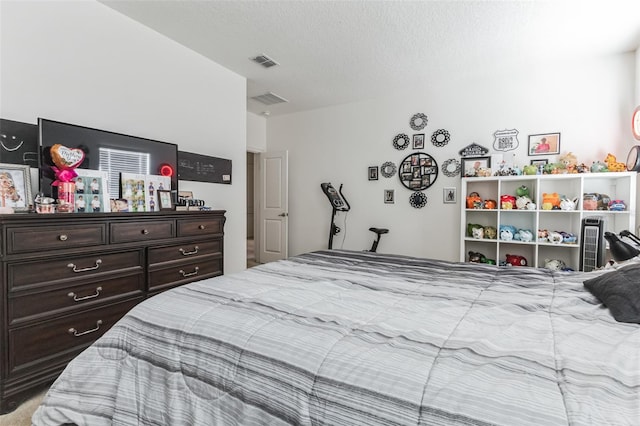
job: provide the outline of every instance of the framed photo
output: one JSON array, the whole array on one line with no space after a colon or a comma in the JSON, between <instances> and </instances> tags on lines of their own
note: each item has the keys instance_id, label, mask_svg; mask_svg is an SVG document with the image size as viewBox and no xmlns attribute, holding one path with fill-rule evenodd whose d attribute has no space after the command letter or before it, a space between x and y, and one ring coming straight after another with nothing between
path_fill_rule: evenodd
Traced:
<instances>
[{"instance_id":1,"label":"framed photo","mask_svg":"<svg viewBox=\"0 0 640 426\"><path fill-rule=\"evenodd\" d=\"M479 171L482 169L490 169L491 164L490 157L474 157L470 158L461 158L462 165L461 169L462 177L475 177L479 176Z\"/></svg>"},{"instance_id":2,"label":"framed photo","mask_svg":"<svg viewBox=\"0 0 640 426\"><path fill-rule=\"evenodd\" d=\"M378 180L378 166L370 166L368 169L368 180Z\"/></svg>"},{"instance_id":3,"label":"framed photo","mask_svg":"<svg viewBox=\"0 0 640 426\"><path fill-rule=\"evenodd\" d=\"M167 190L157 190L159 210L163 211L164 210L173 210L173 204L171 198L171 191Z\"/></svg>"},{"instance_id":4,"label":"framed photo","mask_svg":"<svg viewBox=\"0 0 640 426\"><path fill-rule=\"evenodd\" d=\"M171 187L171 178L167 176L148 175L124 173L121 173L120 177L121 185L121 198L118 200L126 200L128 205L127 210L118 209L118 211L139 212L149 212L158 211L159 204L157 191L165 190L170 191Z\"/></svg>"},{"instance_id":5,"label":"framed photo","mask_svg":"<svg viewBox=\"0 0 640 426\"><path fill-rule=\"evenodd\" d=\"M30 173L30 166L26 165L11 164L5 163L0 163L0 207L11 207L15 212L24 211L28 211L32 200Z\"/></svg>"},{"instance_id":6,"label":"framed photo","mask_svg":"<svg viewBox=\"0 0 640 426\"><path fill-rule=\"evenodd\" d=\"M75 171L77 175L75 179L75 208L74 212L111 212L111 205L108 190L109 186L108 179L108 172L96 170L82 169L77 168Z\"/></svg>"},{"instance_id":7,"label":"framed photo","mask_svg":"<svg viewBox=\"0 0 640 426\"><path fill-rule=\"evenodd\" d=\"M548 133L546 134L537 134L528 136L528 156L547 155L560 154L560 133Z\"/></svg>"},{"instance_id":8,"label":"framed photo","mask_svg":"<svg viewBox=\"0 0 640 426\"><path fill-rule=\"evenodd\" d=\"M394 204L395 202L395 190L391 189L389 190L384 190L384 203L387 204Z\"/></svg>"},{"instance_id":9,"label":"framed photo","mask_svg":"<svg viewBox=\"0 0 640 426\"><path fill-rule=\"evenodd\" d=\"M533 159L535 160L531 160L530 163L532 165L538 166L542 165L543 166L547 164L548 164L548 159Z\"/></svg>"},{"instance_id":10,"label":"framed photo","mask_svg":"<svg viewBox=\"0 0 640 426\"><path fill-rule=\"evenodd\" d=\"M425 134L414 134L413 137L413 149L424 149L424 146Z\"/></svg>"},{"instance_id":11,"label":"framed photo","mask_svg":"<svg viewBox=\"0 0 640 426\"><path fill-rule=\"evenodd\" d=\"M444 188L443 189L443 202L446 203L457 203L457 188L455 187L446 187Z\"/></svg>"}]
</instances>

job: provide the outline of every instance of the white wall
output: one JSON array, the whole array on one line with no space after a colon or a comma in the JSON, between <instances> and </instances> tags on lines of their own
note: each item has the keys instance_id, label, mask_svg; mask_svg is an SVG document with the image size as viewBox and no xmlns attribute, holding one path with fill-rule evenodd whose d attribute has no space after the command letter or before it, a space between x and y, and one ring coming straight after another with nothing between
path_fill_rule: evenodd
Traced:
<instances>
[{"instance_id":1,"label":"white wall","mask_svg":"<svg viewBox=\"0 0 640 426\"><path fill-rule=\"evenodd\" d=\"M247 151L254 152L254 153L265 152L267 148L266 131L267 122L265 118L250 112L247 112Z\"/></svg>"},{"instance_id":2,"label":"white wall","mask_svg":"<svg viewBox=\"0 0 640 426\"><path fill-rule=\"evenodd\" d=\"M460 158L457 151L474 142L491 149L493 145L493 133L498 130L515 129L519 131L520 146L516 151L516 164L528 164L533 157L527 157L527 135L551 132L561 132L561 151L573 151L580 161L589 165L595 160L603 160L609 151L624 161L633 141L628 121L634 105L635 63L634 53L575 63L555 63L509 75L476 76L473 80L453 79L435 82L416 82L416 89L389 97L306 112L269 118L267 126L268 149L272 151L289 150L290 180L289 185L290 255L326 248L331 208L320 188L320 182L345 183L344 192L353 207L348 217L345 249L363 249L370 246L373 234L367 230L371 226L386 227L391 230L382 240L378 251L452 260L458 260L459 247L460 193L458 204L443 204L443 187L460 187L460 177L447 177L440 173L435 184L426 190L428 205L420 210L409 206L410 191L401 185L397 177L367 181L367 167L389 161L399 164L412 150L398 151L392 147L393 137L399 133L426 133L425 151L433 156L439 164L450 158ZM441 128L451 132L451 143L438 149L430 143L431 132ZM418 112L427 114L430 122L424 131L416 132L409 127L409 117ZM396 203L392 205L383 203L384 189L396 189ZM334 248L341 248L342 232L334 241Z\"/></svg>"},{"instance_id":3,"label":"white wall","mask_svg":"<svg viewBox=\"0 0 640 426\"><path fill-rule=\"evenodd\" d=\"M97 2L4 2L0 4L1 21L0 116L6 119L34 123L41 117L178 144L181 150L230 159L233 163L233 185L212 184L180 181L180 189L195 191L194 195L215 208L228 210L225 230L225 273L246 268L246 199L246 80L199 55Z\"/></svg>"}]
</instances>

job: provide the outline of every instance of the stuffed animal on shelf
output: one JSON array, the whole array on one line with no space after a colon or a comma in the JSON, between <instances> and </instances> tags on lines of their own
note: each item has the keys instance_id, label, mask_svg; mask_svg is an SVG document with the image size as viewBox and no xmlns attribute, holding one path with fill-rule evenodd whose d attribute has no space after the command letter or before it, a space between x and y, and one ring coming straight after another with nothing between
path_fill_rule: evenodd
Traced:
<instances>
[{"instance_id":1,"label":"stuffed animal on shelf","mask_svg":"<svg viewBox=\"0 0 640 426\"><path fill-rule=\"evenodd\" d=\"M518 196L515 204L518 210L524 210L528 209L528 206L532 201L529 197L525 195L526 196Z\"/></svg>"},{"instance_id":2,"label":"stuffed animal on shelf","mask_svg":"<svg viewBox=\"0 0 640 426\"><path fill-rule=\"evenodd\" d=\"M483 204L482 200L478 193L476 192L471 192L466 198L466 205L468 209L481 209Z\"/></svg>"},{"instance_id":3,"label":"stuffed animal on shelf","mask_svg":"<svg viewBox=\"0 0 640 426\"><path fill-rule=\"evenodd\" d=\"M477 238L473 235L475 235L475 231L474 230L479 228L482 229L484 225L468 223L467 226L467 236L475 238Z\"/></svg>"},{"instance_id":4,"label":"stuffed animal on shelf","mask_svg":"<svg viewBox=\"0 0 640 426\"><path fill-rule=\"evenodd\" d=\"M531 242L533 239L533 232L527 229L519 229L516 234L517 238L514 235L514 238L523 242Z\"/></svg>"},{"instance_id":5,"label":"stuffed animal on shelf","mask_svg":"<svg viewBox=\"0 0 640 426\"><path fill-rule=\"evenodd\" d=\"M562 196L561 198L560 205L560 209L563 210L567 211L571 211L575 210L576 206L577 206L578 200L577 198L571 199L567 198L566 196Z\"/></svg>"},{"instance_id":6,"label":"stuffed animal on shelf","mask_svg":"<svg viewBox=\"0 0 640 426\"><path fill-rule=\"evenodd\" d=\"M605 172L609 171L607 166L605 163L598 161L594 162L589 170L593 173Z\"/></svg>"},{"instance_id":7,"label":"stuffed animal on shelf","mask_svg":"<svg viewBox=\"0 0 640 426\"><path fill-rule=\"evenodd\" d=\"M554 192L555 193L542 193L542 209L545 210L560 209L560 198L559 194Z\"/></svg>"},{"instance_id":8,"label":"stuffed animal on shelf","mask_svg":"<svg viewBox=\"0 0 640 426\"><path fill-rule=\"evenodd\" d=\"M612 211L625 211L626 209L626 205L624 201L622 200L611 200L609 204L609 210Z\"/></svg>"},{"instance_id":9,"label":"stuffed animal on shelf","mask_svg":"<svg viewBox=\"0 0 640 426\"><path fill-rule=\"evenodd\" d=\"M564 154L562 154L559 158L559 162L563 164L567 173L578 173L577 166L577 158L572 152L568 152Z\"/></svg>"},{"instance_id":10,"label":"stuffed animal on shelf","mask_svg":"<svg viewBox=\"0 0 640 426\"><path fill-rule=\"evenodd\" d=\"M497 230L495 227L491 226L485 226L484 229L484 238L487 239L496 239L497 237Z\"/></svg>"},{"instance_id":11,"label":"stuffed animal on shelf","mask_svg":"<svg viewBox=\"0 0 640 426\"><path fill-rule=\"evenodd\" d=\"M476 239L480 239L484 238L484 229L481 227L476 227L472 229L472 238Z\"/></svg>"},{"instance_id":12,"label":"stuffed animal on shelf","mask_svg":"<svg viewBox=\"0 0 640 426\"><path fill-rule=\"evenodd\" d=\"M609 153L608 154L604 160L607 165L607 169L611 172L623 172L627 170L626 164L621 162L617 162L616 158L613 154Z\"/></svg>"},{"instance_id":13,"label":"stuffed animal on shelf","mask_svg":"<svg viewBox=\"0 0 640 426\"><path fill-rule=\"evenodd\" d=\"M553 244L560 244L562 243L564 238L562 234L556 231L553 231L548 233L548 241Z\"/></svg>"},{"instance_id":14,"label":"stuffed animal on shelf","mask_svg":"<svg viewBox=\"0 0 640 426\"><path fill-rule=\"evenodd\" d=\"M513 240L514 236L515 235L517 231L515 227L510 225L500 225L500 230L499 232L500 240L506 241L510 241Z\"/></svg>"},{"instance_id":15,"label":"stuffed animal on shelf","mask_svg":"<svg viewBox=\"0 0 640 426\"><path fill-rule=\"evenodd\" d=\"M500 197L501 209L505 210L509 210L513 209L516 205L516 199L514 196L505 194Z\"/></svg>"},{"instance_id":16,"label":"stuffed animal on shelf","mask_svg":"<svg viewBox=\"0 0 640 426\"><path fill-rule=\"evenodd\" d=\"M486 258L485 255L479 252L470 251L468 252L469 258L469 262L474 263L485 263L483 262Z\"/></svg>"}]
</instances>

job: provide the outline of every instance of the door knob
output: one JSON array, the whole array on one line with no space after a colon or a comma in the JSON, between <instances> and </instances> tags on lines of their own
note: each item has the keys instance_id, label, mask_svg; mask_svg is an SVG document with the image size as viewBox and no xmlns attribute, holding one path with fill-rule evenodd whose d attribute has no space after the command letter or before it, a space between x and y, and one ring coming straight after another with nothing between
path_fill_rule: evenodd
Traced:
<instances>
[{"instance_id":1,"label":"door knob","mask_svg":"<svg viewBox=\"0 0 640 426\"><path fill-rule=\"evenodd\" d=\"M288 213L284 212L278 215L280 217L287 217L288 215Z\"/></svg>"}]
</instances>

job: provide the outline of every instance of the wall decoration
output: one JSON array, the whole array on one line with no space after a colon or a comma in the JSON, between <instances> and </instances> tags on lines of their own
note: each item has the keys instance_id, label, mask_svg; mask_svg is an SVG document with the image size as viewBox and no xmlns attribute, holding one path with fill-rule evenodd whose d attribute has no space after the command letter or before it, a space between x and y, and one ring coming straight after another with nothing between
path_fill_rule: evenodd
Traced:
<instances>
[{"instance_id":1,"label":"wall decoration","mask_svg":"<svg viewBox=\"0 0 640 426\"><path fill-rule=\"evenodd\" d=\"M384 162L380 168L380 171L385 178L389 178L393 176L396 173L397 169L394 163L390 162Z\"/></svg>"},{"instance_id":2,"label":"wall decoration","mask_svg":"<svg viewBox=\"0 0 640 426\"><path fill-rule=\"evenodd\" d=\"M457 201L457 188L455 187L447 187L443 188L443 202L446 203L456 203Z\"/></svg>"},{"instance_id":3,"label":"wall decoration","mask_svg":"<svg viewBox=\"0 0 640 426\"><path fill-rule=\"evenodd\" d=\"M427 197L424 193L417 191L410 196L410 203L412 207L416 208L420 208L424 207L427 203Z\"/></svg>"},{"instance_id":4,"label":"wall decoration","mask_svg":"<svg viewBox=\"0 0 640 426\"><path fill-rule=\"evenodd\" d=\"M378 180L378 167L376 166L372 166L368 167L368 180L372 181L373 180Z\"/></svg>"},{"instance_id":5,"label":"wall decoration","mask_svg":"<svg viewBox=\"0 0 640 426\"><path fill-rule=\"evenodd\" d=\"M458 152L461 157L481 157L486 156L489 151L488 149L479 145L475 143L472 143Z\"/></svg>"},{"instance_id":6,"label":"wall decoration","mask_svg":"<svg viewBox=\"0 0 640 426\"><path fill-rule=\"evenodd\" d=\"M109 199L109 193L108 172L104 171L75 168L76 176L74 180L75 184L75 198L74 211L79 213L86 212L111 212L111 205Z\"/></svg>"},{"instance_id":7,"label":"wall decoration","mask_svg":"<svg viewBox=\"0 0 640 426\"><path fill-rule=\"evenodd\" d=\"M384 203L387 204L394 204L395 202L395 190L391 189L387 189L389 190L384 190Z\"/></svg>"},{"instance_id":8,"label":"wall decoration","mask_svg":"<svg viewBox=\"0 0 640 426\"><path fill-rule=\"evenodd\" d=\"M448 177L456 177L460 175L461 165L461 163L456 159L447 159L443 164L442 169L444 174Z\"/></svg>"},{"instance_id":9,"label":"wall decoration","mask_svg":"<svg viewBox=\"0 0 640 426\"><path fill-rule=\"evenodd\" d=\"M128 206L126 210L118 209L118 211L139 212L149 212L158 211L159 201L158 199L159 195L158 191L171 191L171 177L167 176L151 175L145 175L125 173L121 173L121 199L126 201Z\"/></svg>"},{"instance_id":10,"label":"wall decoration","mask_svg":"<svg viewBox=\"0 0 640 426\"><path fill-rule=\"evenodd\" d=\"M490 157L477 157L473 158L462 158L462 177L479 177L486 176L486 172L487 170L490 177L491 173L490 166L491 166Z\"/></svg>"},{"instance_id":11,"label":"wall decoration","mask_svg":"<svg viewBox=\"0 0 640 426\"><path fill-rule=\"evenodd\" d=\"M20 165L4 163L0 163L0 212L4 213L24 211L28 211L32 200L30 174L30 167L27 165Z\"/></svg>"},{"instance_id":12,"label":"wall decoration","mask_svg":"<svg viewBox=\"0 0 640 426\"><path fill-rule=\"evenodd\" d=\"M38 139L38 126L34 124L24 123L10 120L0 119L0 163L6 163L28 165L34 168L38 167L39 144Z\"/></svg>"},{"instance_id":13,"label":"wall decoration","mask_svg":"<svg viewBox=\"0 0 640 426\"><path fill-rule=\"evenodd\" d=\"M401 183L407 188L414 191L418 191L423 190L429 187L436 181L438 173L438 165L434 158L423 152L409 154L402 162L400 166L401 173L399 175Z\"/></svg>"},{"instance_id":14,"label":"wall decoration","mask_svg":"<svg viewBox=\"0 0 640 426\"><path fill-rule=\"evenodd\" d=\"M178 178L182 180L228 184L232 184L232 161L227 159L186 152L182 151L178 151Z\"/></svg>"},{"instance_id":15,"label":"wall decoration","mask_svg":"<svg viewBox=\"0 0 640 426\"><path fill-rule=\"evenodd\" d=\"M408 135L402 133L397 135L396 135L393 140L393 146L398 150L403 150L407 148L409 146L410 142Z\"/></svg>"},{"instance_id":16,"label":"wall decoration","mask_svg":"<svg viewBox=\"0 0 640 426\"><path fill-rule=\"evenodd\" d=\"M438 147L442 147L448 144L450 140L450 134L447 130L443 129L438 129L432 134L431 138L432 144Z\"/></svg>"},{"instance_id":17,"label":"wall decoration","mask_svg":"<svg viewBox=\"0 0 640 426\"><path fill-rule=\"evenodd\" d=\"M640 140L640 106L637 106L632 114L632 133L634 137L636 140Z\"/></svg>"},{"instance_id":18,"label":"wall decoration","mask_svg":"<svg viewBox=\"0 0 640 426\"><path fill-rule=\"evenodd\" d=\"M493 146L494 150L499 151L506 151L515 150L519 145L518 137L519 131L515 129L510 130L499 130L494 133L494 142Z\"/></svg>"},{"instance_id":19,"label":"wall decoration","mask_svg":"<svg viewBox=\"0 0 640 426\"><path fill-rule=\"evenodd\" d=\"M425 134L414 134L413 137L413 149L424 149L424 146Z\"/></svg>"},{"instance_id":20,"label":"wall decoration","mask_svg":"<svg viewBox=\"0 0 640 426\"><path fill-rule=\"evenodd\" d=\"M560 154L560 133L548 133L546 134L541 134L529 135L528 140L528 156Z\"/></svg>"},{"instance_id":21,"label":"wall decoration","mask_svg":"<svg viewBox=\"0 0 640 426\"><path fill-rule=\"evenodd\" d=\"M173 204L171 198L171 191L167 190L159 190L157 191L158 195L158 200L159 210L163 211L166 210L173 210Z\"/></svg>"},{"instance_id":22,"label":"wall decoration","mask_svg":"<svg viewBox=\"0 0 640 426\"><path fill-rule=\"evenodd\" d=\"M412 129L418 131L423 129L427 125L428 121L428 119L426 115L422 113L417 113L412 116L410 120L410 125Z\"/></svg>"}]
</instances>

